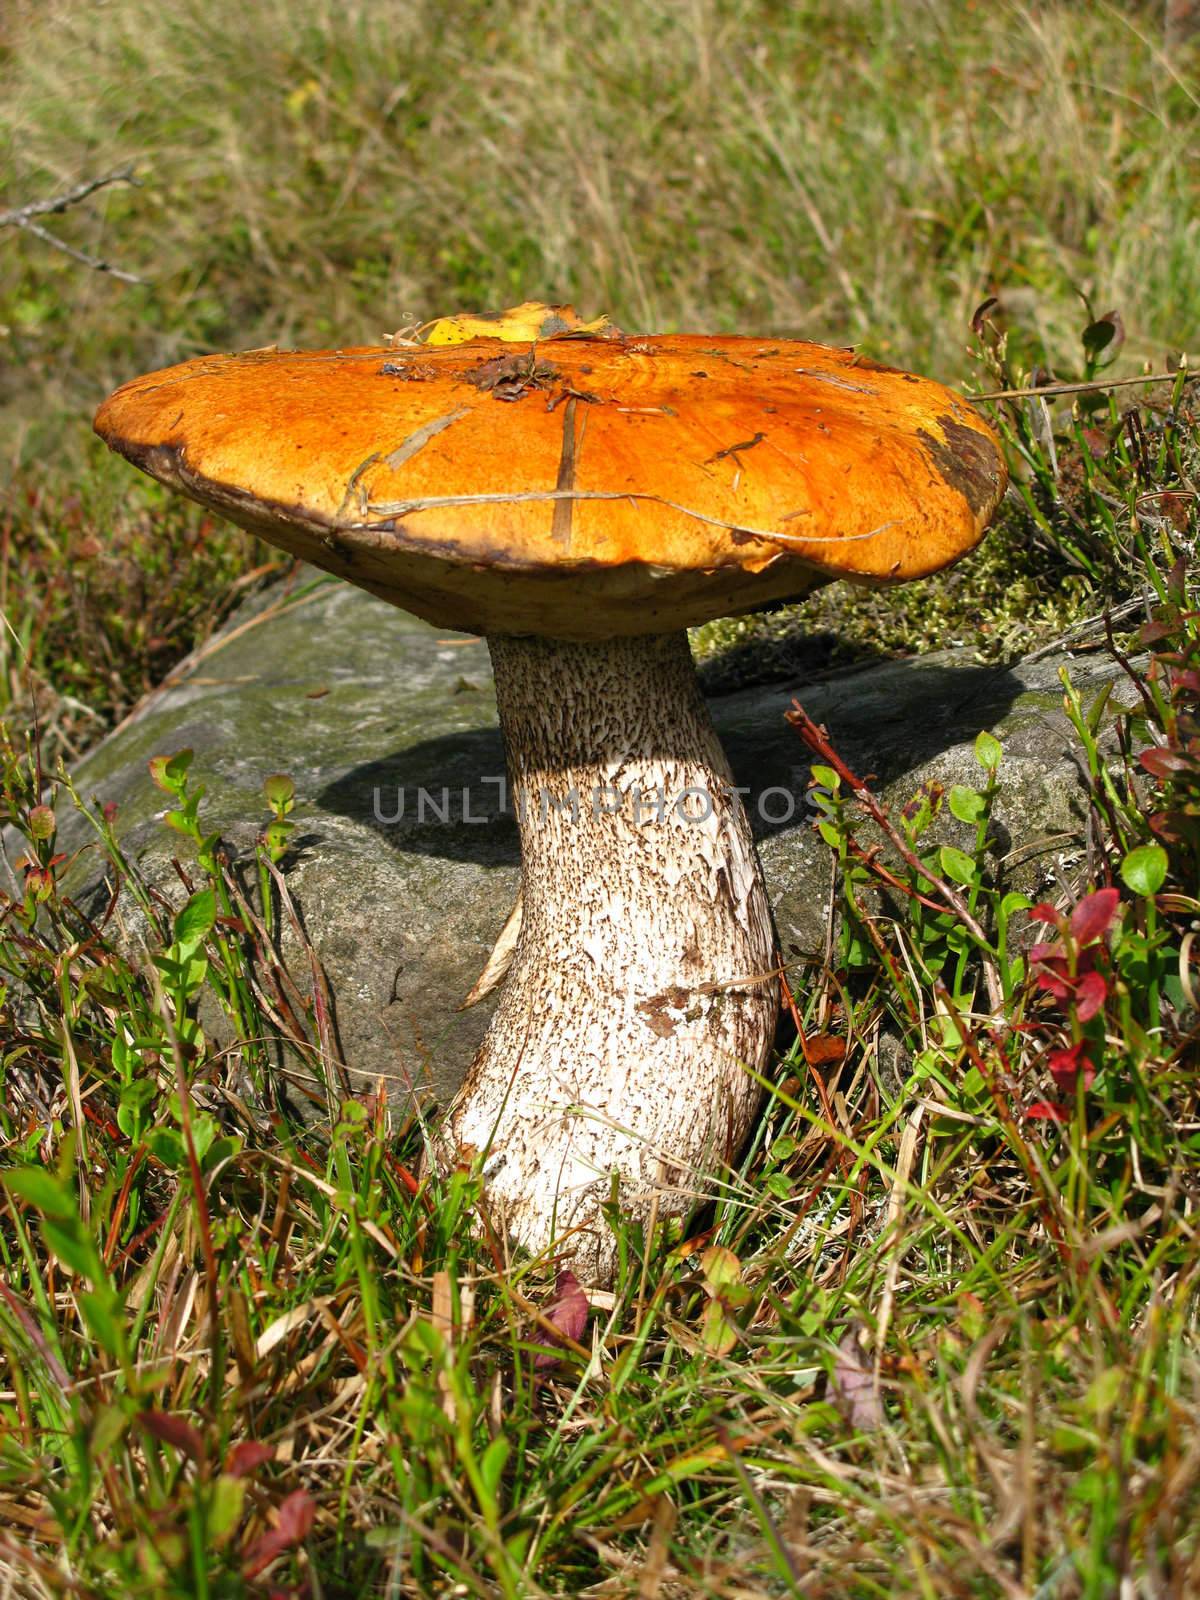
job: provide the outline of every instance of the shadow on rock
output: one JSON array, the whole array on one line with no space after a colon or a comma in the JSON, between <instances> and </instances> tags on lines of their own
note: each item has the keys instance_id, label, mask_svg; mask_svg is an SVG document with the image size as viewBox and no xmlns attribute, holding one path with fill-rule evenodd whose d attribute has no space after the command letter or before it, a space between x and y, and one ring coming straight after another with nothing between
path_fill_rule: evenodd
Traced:
<instances>
[{"instance_id":1,"label":"shadow on rock","mask_svg":"<svg viewBox=\"0 0 1200 1600\"><path fill-rule=\"evenodd\" d=\"M888 785L1002 720L1025 688L1018 677L1004 668L948 664L927 658L860 665L813 684L747 689L710 700L713 717L739 786L743 786L756 837L765 839L801 825L809 815L806 799L811 755L784 716L796 697L815 720L827 726L833 746L859 774ZM318 807L375 829L395 850L487 866L516 865L520 858L518 833L509 800L502 741L497 729L475 729L426 739L349 770L319 792Z\"/></svg>"}]
</instances>

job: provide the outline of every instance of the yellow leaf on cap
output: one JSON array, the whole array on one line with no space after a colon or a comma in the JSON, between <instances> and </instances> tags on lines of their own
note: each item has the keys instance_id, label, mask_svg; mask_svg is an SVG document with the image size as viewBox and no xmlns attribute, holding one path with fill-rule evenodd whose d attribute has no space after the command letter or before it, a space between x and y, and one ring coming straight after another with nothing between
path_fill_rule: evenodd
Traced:
<instances>
[{"instance_id":1,"label":"yellow leaf on cap","mask_svg":"<svg viewBox=\"0 0 1200 1600\"><path fill-rule=\"evenodd\" d=\"M457 345L479 337L494 338L509 342L522 342L548 338L570 332L599 334L609 327L609 318L603 315L590 322L584 322L570 305L552 305L531 301L501 312L474 314L466 313L438 319L429 328L424 342L431 346Z\"/></svg>"}]
</instances>

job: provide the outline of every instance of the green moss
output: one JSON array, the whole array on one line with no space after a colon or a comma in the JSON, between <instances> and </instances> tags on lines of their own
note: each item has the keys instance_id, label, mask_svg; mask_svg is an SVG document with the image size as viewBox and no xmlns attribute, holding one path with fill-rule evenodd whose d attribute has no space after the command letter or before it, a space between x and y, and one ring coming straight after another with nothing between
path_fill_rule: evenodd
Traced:
<instances>
[{"instance_id":1,"label":"green moss","mask_svg":"<svg viewBox=\"0 0 1200 1600\"><path fill-rule=\"evenodd\" d=\"M1031 542L1027 522L1006 506L994 531L966 559L942 574L902 586L869 589L844 583L828 584L798 603L766 612L715 621L693 631L692 645L706 688L714 690L822 671L859 660L914 655L954 645L969 645L981 661L1011 660L1063 632L1098 608L1085 579L1065 566L1062 558Z\"/></svg>"}]
</instances>

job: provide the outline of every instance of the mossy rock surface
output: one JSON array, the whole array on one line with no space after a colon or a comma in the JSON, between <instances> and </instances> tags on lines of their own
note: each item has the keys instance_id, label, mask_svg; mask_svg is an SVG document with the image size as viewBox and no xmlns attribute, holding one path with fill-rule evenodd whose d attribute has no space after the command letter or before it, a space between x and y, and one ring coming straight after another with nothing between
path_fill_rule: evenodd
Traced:
<instances>
[{"instance_id":1,"label":"mossy rock surface","mask_svg":"<svg viewBox=\"0 0 1200 1600\"><path fill-rule=\"evenodd\" d=\"M249 603L220 637L82 763L76 776L82 796L118 804L118 832L129 855L165 895L178 902L184 892L171 857L187 858L190 846L161 822L166 797L148 778L149 758L191 747L194 777L207 786L201 817L244 860L268 817L261 784L276 772L296 781L295 835L285 867L290 888L330 980L342 1053L356 1080L387 1076L394 1096L425 1084L443 1101L458 1085L488 1020L488 1005L459 1011L510 911L518 883L518 837L513 817L500 809L504 763L486 645L439 632L357 591L329 581L290 593L278 587ZM900 805L924 782L979 784L982 776L972 750L980 729L993 731L1005 747L997 850L1015 887L1037 890L1082 832L1082 793L1061 708L1058 655L1002 667L977 664L964 649L853 666L807 682L774 682L711 697L713 716L740 784L745 785L781 939L803 953L823 948L830 891L829 852L812 831L806 799L811 758L783 715L797 695L856 772L873 775L883 798ZM1098 652L1069 663L1084 694L1094 693L1116 669ZM74 885L99 885L100 867L93 849L73 871ZM306 986L306 965L286 936L283 945L299 985ZM967 831L947 816L938 823L947 842L965 844ZM86 838L77 821L66 829L71 843Z\"/></svg>"}]
</instances>

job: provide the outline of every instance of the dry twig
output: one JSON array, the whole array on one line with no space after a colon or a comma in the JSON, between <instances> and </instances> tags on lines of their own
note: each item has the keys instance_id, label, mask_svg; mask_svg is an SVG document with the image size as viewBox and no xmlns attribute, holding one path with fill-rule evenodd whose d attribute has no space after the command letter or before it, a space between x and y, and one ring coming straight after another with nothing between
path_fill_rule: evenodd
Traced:
<instances>
[{"instance_id":1,"label":"dry twig","mask_svg":"<svg viewBox=\"0 0 1200 1600\"><path fill-rule=\"evenodd\" d=\"M131 169L123 169L105 176L82 181L61 195L47 199L28 201L23 205L0 212L0 226L21 228L90 269L107 274L123 282L136 285L144 284L146 280L68 243L34 219L44 216L62 214L102 188L118 183L141 186Z\"/></svg>"},{"instance_id":2,"label":"dry twig","mask_svg":"<svg viewBox=\"0 0 1200 1600\"><path fill-rule=\"evenodd\" d=\"M967 398L973 402L1025 398L1042 398L1081 393L1097 393L1125 387L1177 381L1181 378L1185 384L1196 381L1200 373L1177 370L1117 379L1101 379L1088 381L1052 383L1029 387L968 394Z\"/></svg>"}]
</instances>

